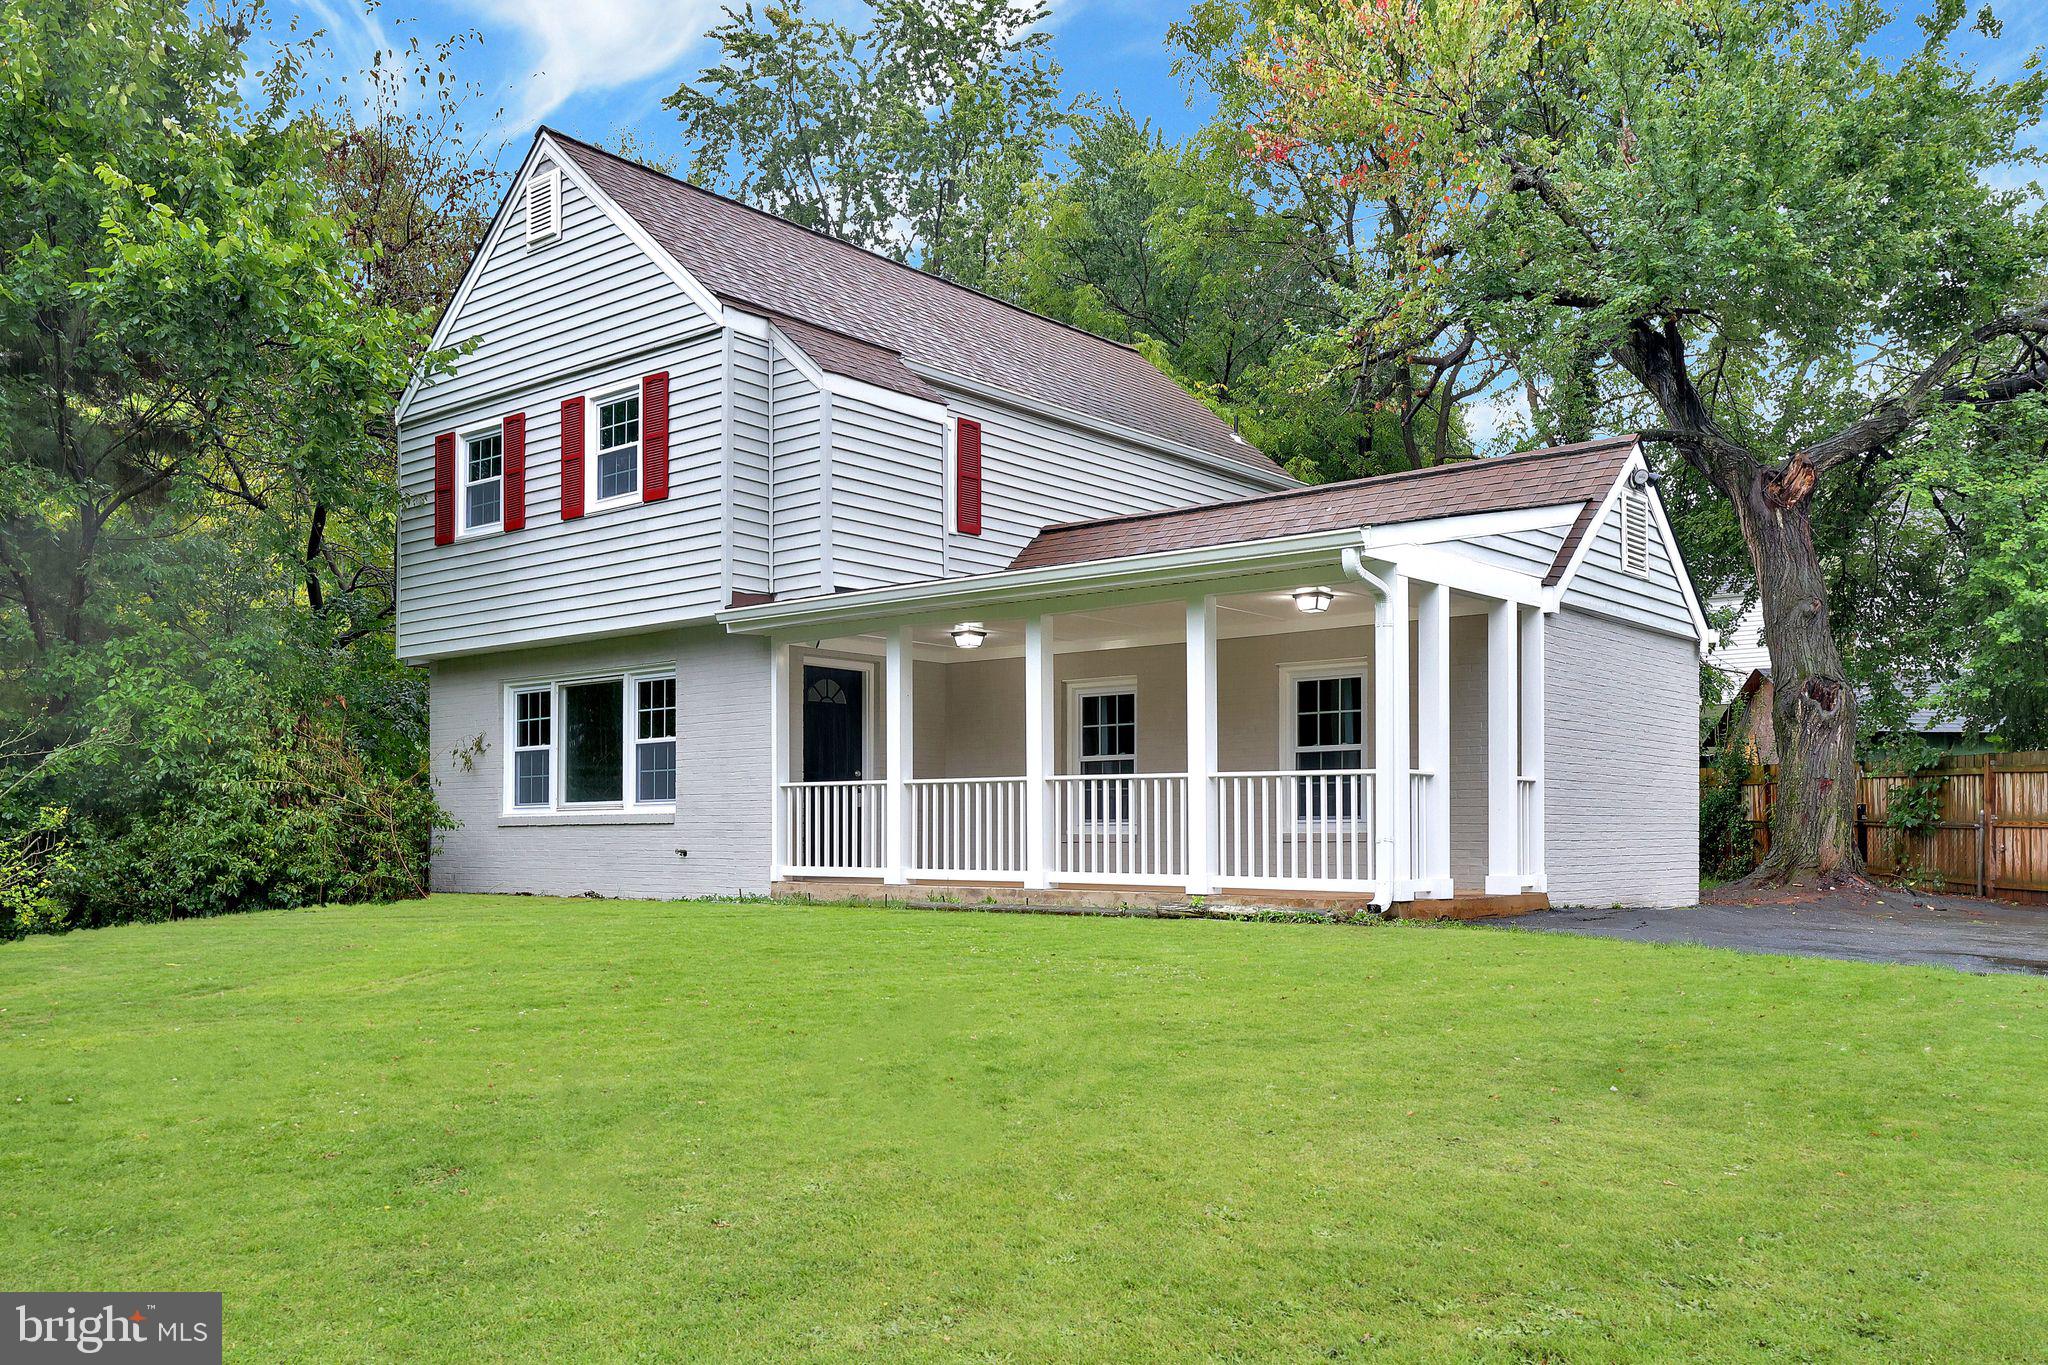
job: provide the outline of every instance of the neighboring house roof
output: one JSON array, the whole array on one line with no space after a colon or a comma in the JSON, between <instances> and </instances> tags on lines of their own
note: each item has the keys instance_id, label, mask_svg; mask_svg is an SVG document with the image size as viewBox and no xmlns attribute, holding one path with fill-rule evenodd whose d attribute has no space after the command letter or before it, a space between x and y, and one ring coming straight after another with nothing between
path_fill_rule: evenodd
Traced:
<instances>
[{"instance_id":1,"label":"neighboring house roof","mask_svg":"<svg viewBox=\"0 0 2048 1365\"><path fill-rule=\"evenodd\" d=\"M1557 582L1637 444L1635 436L1621 436L1515 455L1467 461L1188 508L1048 526L1013 559L1011 569L1035 568L1167 551L1270 539L1343 526L1382 526L1451 516L1581 503L1582 509L1562 544L1545 583Z\"/></svg>"},{"instance_id":2,"label":"neighboring house roof","mask_svg":"<svg viewBox=\"0 0 2048 1365\"><path fill-rule=\"evenodd\" d=\"M1136 351L704 190L544 127L565 154L687 272L722 300L745 310L810 324L855 345L891 354L906 375L905 363L1160 437L1271 476L1280 467ZM881 363L875 356L827 347L823 356L792 335L824 370L881 383L866 372ZM898 378L886 385L907 392Z\"/></svg>"}]
</instances>

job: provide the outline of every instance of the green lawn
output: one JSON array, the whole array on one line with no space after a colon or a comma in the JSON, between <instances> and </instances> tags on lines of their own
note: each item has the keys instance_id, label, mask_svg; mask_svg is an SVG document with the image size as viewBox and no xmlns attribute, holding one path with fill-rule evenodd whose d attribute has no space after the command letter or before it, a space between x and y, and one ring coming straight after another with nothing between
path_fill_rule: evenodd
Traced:
<instances>
[{"instance_id":1,"label":"green lawn","mask_svg":"<svg viewBox=\"0 0 2048 1365\"><path fill-rule=\"evenodd\" d=\"M2048 1355L2048 982L1438 926L1349 927L443 896L429 901L114 929L0 946L0 1256L10 1288L223 1289L230 1360L964 1359L2040 1359Z\"/></svg>"}]
</instances>

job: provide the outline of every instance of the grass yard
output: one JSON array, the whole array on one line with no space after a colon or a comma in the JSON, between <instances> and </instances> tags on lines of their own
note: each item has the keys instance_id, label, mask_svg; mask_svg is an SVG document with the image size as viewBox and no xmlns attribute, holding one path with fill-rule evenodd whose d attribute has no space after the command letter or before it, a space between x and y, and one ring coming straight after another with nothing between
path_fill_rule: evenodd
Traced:
<instances>
[{"instance_id":1,"label":"grass yard","mask_svg":"<svg viewBox=\"0 0 2048 1365\"><path fill-rule=\"evenodd\" d=\"M0 1258L12 1288L223 1289L230 1360L554 1360L1817 1359L2038 1360L2048 1356L2048 982L1438 926L1368 928L451 896L416 902L114 929L0 946Z\"/></svg>"}]
</instances>

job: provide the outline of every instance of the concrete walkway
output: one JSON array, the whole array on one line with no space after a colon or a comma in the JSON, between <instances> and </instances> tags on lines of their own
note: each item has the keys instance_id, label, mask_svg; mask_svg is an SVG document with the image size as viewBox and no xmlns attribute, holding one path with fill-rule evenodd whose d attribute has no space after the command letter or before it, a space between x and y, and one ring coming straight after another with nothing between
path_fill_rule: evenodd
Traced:
<instances>
[{"instance_id":1,"label":"concrete walkway","mask_svg":"<svg viewBox=\"0 0 2048 1365\"><path fill-rule=\"evenodd\" d=\"M1563 909L1538 912L1493 923L1516 930L1569 933L1652 942L1683 942L1746 950L1886 963L1942 965L1964 971L2048 974L2048 906L2021 906L1969 898L1888 896L1882 906L1850 907L1837 904L1764 906L1710 905L1671 909Z\"/></svg>"}]
</instances>

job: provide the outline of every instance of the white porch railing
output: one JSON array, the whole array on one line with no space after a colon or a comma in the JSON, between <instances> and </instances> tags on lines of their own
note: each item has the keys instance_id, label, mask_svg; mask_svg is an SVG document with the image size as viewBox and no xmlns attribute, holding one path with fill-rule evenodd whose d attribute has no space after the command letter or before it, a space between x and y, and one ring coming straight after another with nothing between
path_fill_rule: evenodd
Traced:
<instances>
[{"instance_id":1,"label":"white porch railing","mask_svg":"<svg viewBox=\"0 0 2048 1365\"><path fill-rule=\"evenodd\" d=\"M905 842L911 876L942 876L1021 877L1026 869L1026 780L1020 777L949 779L914 779L909 782L909 827Z\"/></svg>"},{"instance_id":2,"label":"white porch railing","mask_svg":"<svg viewBox=\"0 0 2048 1365\"><path fill-rule=\"evenodd\" d=\"M784 833L783 872L787 875L878 875L883 869L886 784L878 780L780 784Z\"/></svg>"},{"instance_id":3,"label":"white porch railing","mask_svg":"<svg viewBox=\"0 0 2048 1365\"><path fill-rule=\"evenodd\" d=\"M1071 882L1179 882L1186 876L1186 776L1181 774L1118 774L1048 777L1052 840L1053 879Z\"/></svg>"},{"instance_id":4,"label":"white porch railing","mask_svg":"<svg viewBox=\"0 0 2048 1365\"><path fill-rule=\"evenodd\" d=\"M1375 875L1374 771L1369 769L1348 770L1235 772L1214 777L1218 836L1215 852L1216 880L1228 886L1319 889L1368 890Z\"/></svg>"},{"instance_id":5,"label":"white porch railing","mask_svg":"<svg viewBox=\"0 0 2048 1365\"><path fill-rule=\"evenodd\" d=\"M1420 878L1433 875L1435 866L1432 812L1431 802L1436 774L1423 770L1411 770L1409 776L1408 824L1410 853L1409 862L1410 876Z\"/></svg>"},{"instance_id":6,"label":"white porch railing","mask_svg":"<svg viewBox=\"0 0 2048 1365\"><path fill-rule=\"evenodd\" d=\"M1534 877L1543 872L1539 855L1541 833L1542 801L1541 778L1523 776L1517 778L1517 872L1524 877Z\"/></svg>"}]
</instances>

